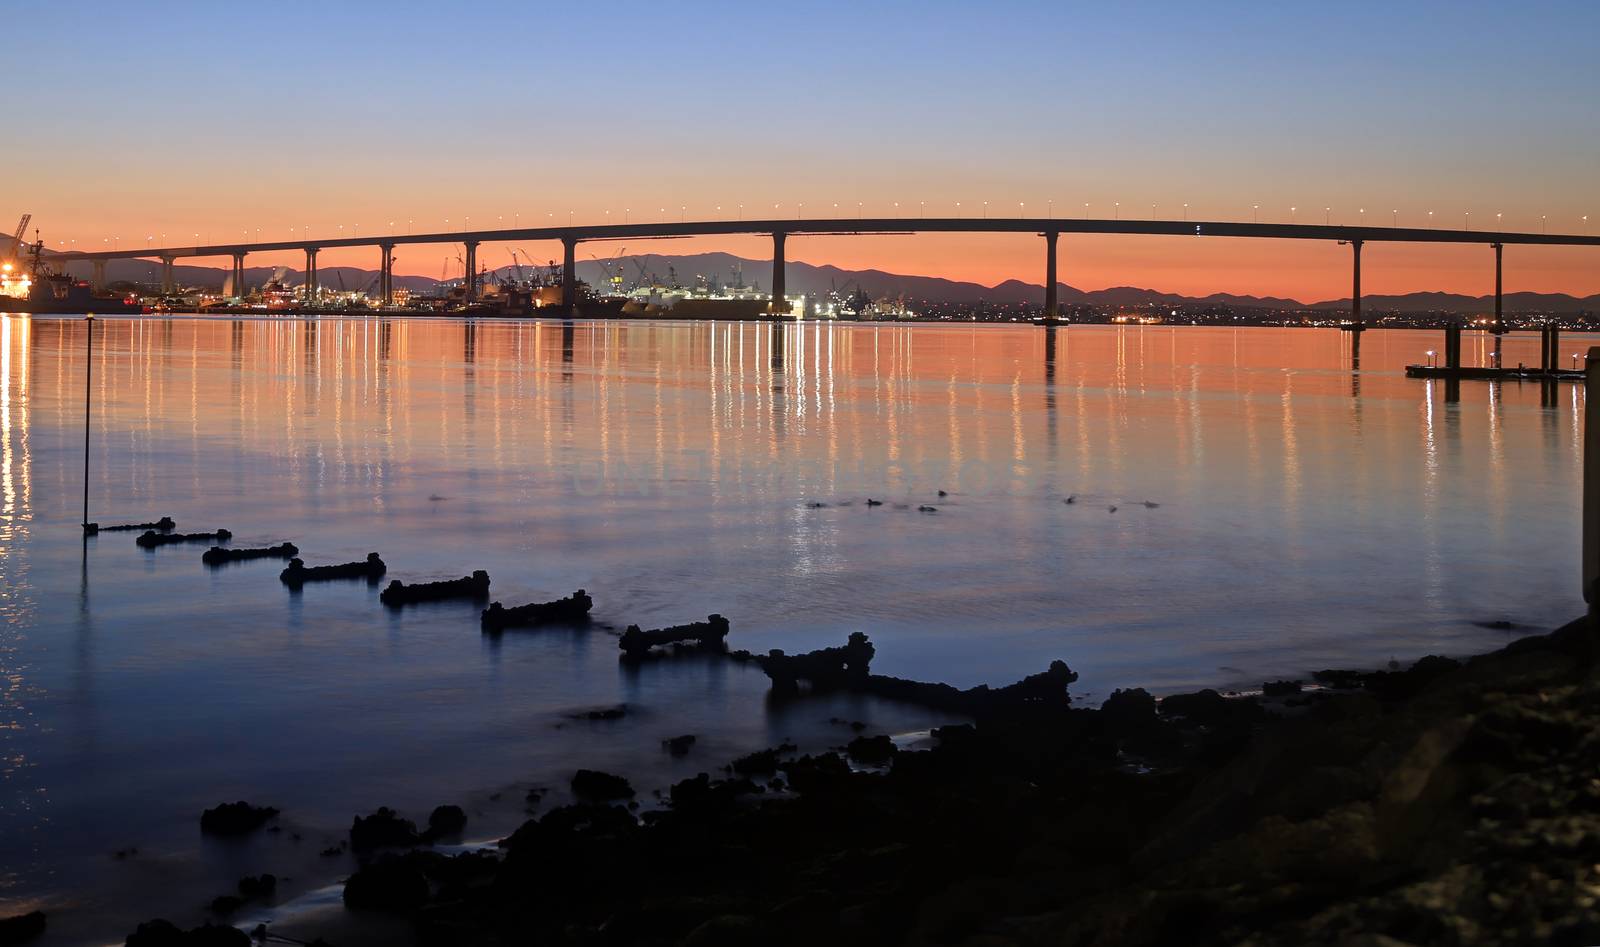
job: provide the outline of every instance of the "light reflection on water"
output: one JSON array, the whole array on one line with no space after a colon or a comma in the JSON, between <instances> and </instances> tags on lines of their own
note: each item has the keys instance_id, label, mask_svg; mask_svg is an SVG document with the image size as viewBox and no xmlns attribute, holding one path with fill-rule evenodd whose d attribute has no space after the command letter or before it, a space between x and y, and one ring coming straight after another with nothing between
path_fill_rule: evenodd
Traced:
<instances>
[{"instance_id":1,"label":"light reflection on water","mask_svg":"<svg viewBox=\"0 0 1600 947\"><path fill-rule=\"evenodd\" d=\"M1434 333L1369 331L1353 373L1347 335L1322 330L699 324L406 320L103 320L97 327L90 513L103 524L173 515L186 530L233 529L237 546L294 540L310 563L346 561L378 549L403 580L491 572L496 597L513 603L590 589L601 622L662 624L727 613L736 647L810 649L865 629L878 645L878 671L965 685L1008 682L1061 657L1084 675L1077 692L1247 683L1317 668L1492 647L1505 636L1472 623L1503 618L1545 628L1576 614L1580 392L1566 385L1543 407L1539 386L1464 384L1460 403L1398 370L1441 342ZM0 913L73 895L65 938L123 934L126 917L191 913L240 874L275 869L315 887L346 866L314 857L356 814L387 803L420 818L438 802L468 802L475 836L510 829L528 784L558 785L577 763L622 771L648 790L789 736L816 747L848 739L831 715L905 732L939 722L917 711L860 701L769 709L760 672L713 661L619 670L611 638L592 632L480 637L473 608L447 604L388 614L364 584L284 591L270 561L205 571L198 546L139 552L127 533L80 542L83 322L0 316L0 852ZM201 842L194 827L200 808L240 797L282 806L295 831L233 847ZM569 721L564 713L624 701L633 709L620 724ZM688 731L702 737L689 760L667 758L658 741ZM1534 338L1510 337L1504 363L1537 361ZM137 844L138 868L105 853ZM1468 360L1493 347L1469 335Z\"/></svg>"}]
</instances>

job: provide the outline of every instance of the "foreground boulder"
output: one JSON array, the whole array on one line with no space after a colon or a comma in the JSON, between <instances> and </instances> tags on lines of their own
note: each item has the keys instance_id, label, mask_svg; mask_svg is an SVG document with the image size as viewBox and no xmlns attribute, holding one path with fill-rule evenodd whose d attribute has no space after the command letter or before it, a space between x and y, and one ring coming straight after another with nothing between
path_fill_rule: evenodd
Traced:
<instances>
[{"instance_id":1,"label":"foreground boulder","mask_svg":"<svg viewBox=\"0 0 1600 947\"><path fill-rule=\"evenodd\" d=\"M24 914L0 918L0 947L9 947L26 943L40 937L46 931L46 916L44 912L35 910Z\"/></svg>"},{"instance_id":2,"label":"foreground boulder","mask_svg":"<svg viewBox=\"0 0 1600 947\"><path fill-rule=\"evenodd\" d=\"M215 835L230 836L246 834L262 826L280 812L275 808L263 806L258 807L242 800L232 803L225 803L203 811L200 822L202 832Z\"/></svg>"},{"instance_id":3,"label":"foreground boulder","mask_svg":"<svg viewBox=\"0 0 1600 947\"><path fill-rule=\"evenodd\" d=\"M125 940L126 947L249 947L252 939L244 932L231 926L206 924L185 931L163 918L141 923Z\"/></svg>"}]
</instances>

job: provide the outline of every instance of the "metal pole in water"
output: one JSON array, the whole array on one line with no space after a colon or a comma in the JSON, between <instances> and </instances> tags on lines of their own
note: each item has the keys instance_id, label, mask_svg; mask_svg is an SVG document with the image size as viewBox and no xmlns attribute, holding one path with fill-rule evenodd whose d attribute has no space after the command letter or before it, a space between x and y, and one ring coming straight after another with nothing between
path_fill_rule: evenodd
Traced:
<instances>
[{"instance_id":1,"label":"metal pole in water","mask_svg":"<svg viewBox=\"0 0 1600 947\"><path fill-rule=\"evenodd\" d=\"M83 506L82 526L87 534L90 523L88 516L90 444L91 409L92 403L92 375L94 314L86 314L87 338L85 405Z\"/></svg>"}]
</instances>

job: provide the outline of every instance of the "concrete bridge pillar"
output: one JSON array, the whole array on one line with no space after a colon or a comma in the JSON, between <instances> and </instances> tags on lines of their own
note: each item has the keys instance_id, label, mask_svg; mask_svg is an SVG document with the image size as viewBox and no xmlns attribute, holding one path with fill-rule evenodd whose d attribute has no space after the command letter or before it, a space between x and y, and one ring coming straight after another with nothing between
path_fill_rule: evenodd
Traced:
<instances>
[{"instance_id":1,"label":"concrete bridge pillar","mask_svg":"<svg viewBox=\"0 0 1600 947\"><path fill-rule=\"evenodd\" d=\"M161 257L162 264L161 291L164 296L171 295L175 292L174 257L170 256Z\"/></svg>"},{"instance_id":2,"label":"concrete bridge pillar","mask_svg":"<svg viewBox=\"0 0 1600 947\"><path fill-rule=\"evenodd\" d=\"M1044 235L1047 243L1045 300L1043 317L1050 322L1059 319L1057 259L1058 232L1046 232Z\"/></svg>"},{"instance_id":3,"label":"concrete bridge pillar","mask_svg":"<svg viewBox=\"0 0 1600 947\"><path fill-rule=\"evenodd\" d=\"M1462 326L1456 323L1451 323L1446 326L1445 331L1444 366L1451 369L1459 369L1461 361L1461 342Z\"/></svg>"},{"instance_id":4,"label":"concrete bridge pillar","mask_svg":"<svg viewBox=\"0 0 1600 947\"><path fill-rule=\"evenodd\" d=\"M394 244L380 244L380 273L379 288L381 305L388 306L392 304L393 298L393 275L392 271L394 259L393 251Z\"/></svg>"},{"instance_id":5,"label":"concrete bridge pillar","mask_svg":"<svg viewBox=\"0 0 1600 947\"><path fill-rule=\"evenodd\" d=\"M1588 605L1591 625L1595 624L1600 612L1600 589L1596 585L1600 580L1600 347L1590 347L1585 362L1585 419L1583 439L1582 552L1582 593Z\"/></svg>"},{"instance_id":6,"label":"concrete bridge pillar","mask_svg":"<svg viewBox=\"0 0 1600 947\"><path fill-rule=\"evenodd\" d=\"M1551 323L1542 327L1541 334L1541 368L1546 371L1553 371L1560 368L1559 344L1560 331L1558 325Z\"/></svg>"},{"instance_id":7,"label":"concrete bridge pillar","mask_svg":"<svg viewBox=\"0 0 1600 947\"><path fill-rule=\"evenodd\" d=\"M306 248L305 253L304 282L305 300L309 303L315 300L318 290L317 259L318 248Z\"/></svg>"},{"instance_id":8,"label":"concrete bridge pillar","mask_svg":"<svg viewBox=\"0 0 1600 947\"><path fill-rule=\"evenodd\" d=\"M786 314L789 310L786 300L785 264L785 252L786 232L779 231L773 233L774 249L772 272L771 298L769 304L769 313Z\"/></svg>"},{"instance_id":9,"label":"concrete bridge pillar","mask_svg":"<svg viewBox=\"0 0 1600 947\"><path fill-rule=\"evenodd\" d=\"M91 260L92 266L91 289L95 291L103 291L106 287L105 267L106 263L101 259Z\"/></svg>"},{"instance_id":10,"label":"concrete bridge pillar","mask_svg":"<svg viewBox=\"0 0 1600 947\"><path fill-rule=\"evenodd\" d=\"M1503 315L1503 286L1502 275L1503 245L1497 242L1492 245L1495 252L1495 290L1494 299L1495 305L1494 332L1498 334L1504 332Z\"/></svg>"},{"instance_id":11,"label":"concrete bridge pillar","mask_svg":"<svg viewBox=\"0 0 1600 947\"><path fill-rule=\"evenodd\" d=\"M244 262L246 254L242 252L235 252L233 256L232 290L233 296L241 299L245 297L246 293L244 271Z\"/></svg>"},{"instance_id":12,"label":"concrete bridge pillar","mask_svg":"<svg viewBox=\"0 0 1600 947\"><path fill-rule=\"evenodd\" d=\"M576 255L577 239L570 237L563 237L562 302L563 307L569 310L577 304Z\"/></svg>"},{"instance_id":13,"label":"concrete bridge pillar","mask_svg":"<svg viewBox=\"0 0 1600 947\"><path fill-rule=\"evenodd\" d=\"M465 242L465 278L464 283L465 297L467 301L477 300L478 296L478 289L477 242Z\"/></svg>"},{"instance_id":14,"label":"concrete bridge pillar","mask_svg":"<svg viewBox=\"0 0 1600 947\"><path fill-rule=\"evenodd\" d=\"M1364 328L1362 320L1361 255L1363 241L1359 239L1350 241L1353 251L1352 319L1354 331L1358 333Z\"/></svg>"}]
</instances>

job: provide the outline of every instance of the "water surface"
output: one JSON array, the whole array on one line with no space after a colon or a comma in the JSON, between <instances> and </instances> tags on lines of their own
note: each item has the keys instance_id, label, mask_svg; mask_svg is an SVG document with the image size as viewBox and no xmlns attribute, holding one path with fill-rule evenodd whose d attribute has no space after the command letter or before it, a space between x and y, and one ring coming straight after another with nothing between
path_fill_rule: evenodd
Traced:
<instances>
[{"instance_id":1,"label":"water surface","mask_svg":"<svg viewBox=\"0 0 1600 947\"><path fill-rule=\"evenodd\" d=\"M876 671L958 684L1007 683L1061 658L1083 675L1074 691L1096 701L1115 687L1244 686L1320 668L1488 649L1506 640L1495 619L1543 630L1577 614L1581 389L1469 383L1452 404L1442 386L1404 378L1400 368L1443 344L1437 332L1369 331L1353 371L1349 336L1334 331L1212 328L702 324L374 319L189 319L97 320L89 459L89 516L103 524L173 515L186 530L233 529L235 546L295 541L310 564L351 560L377 549L406 581L490 571L495 597L514 604L589 589L601 623L657 625L728 614L738 648L806 650L865 630L877 645ZM482 635L468 603L385 611L362 583L284 591L269 560L208 571L197 546L138 551L129 533L81 541L85 330L82 320L0 317L0 914L45 905L56 943L120 941L134 919L162 915L197 924L203 904L247 871L289 874L285 895L327 883L350 863L316 855L358 814L387 803L418 819L439 802L467 804L475 838L513 828L529 786L561 787L577 764L624 772L645 792L787 737L811 749L845 742L837 716L898 733L940 722L920 710L851 699L772 708L759 670L708 660L623 670L604 631ZM283 807L285 831L234 845L199 838L199 810L238 797ZM701 736L690 758L669 759L659 740L685 732ZM1510 337L1504 363L1537 362L1537 338ZM594 724L567 715L625 701L625 720ZM1491 339L1468 335L1467 361L1483 363Z\"/></svg>"}]
</instances>

